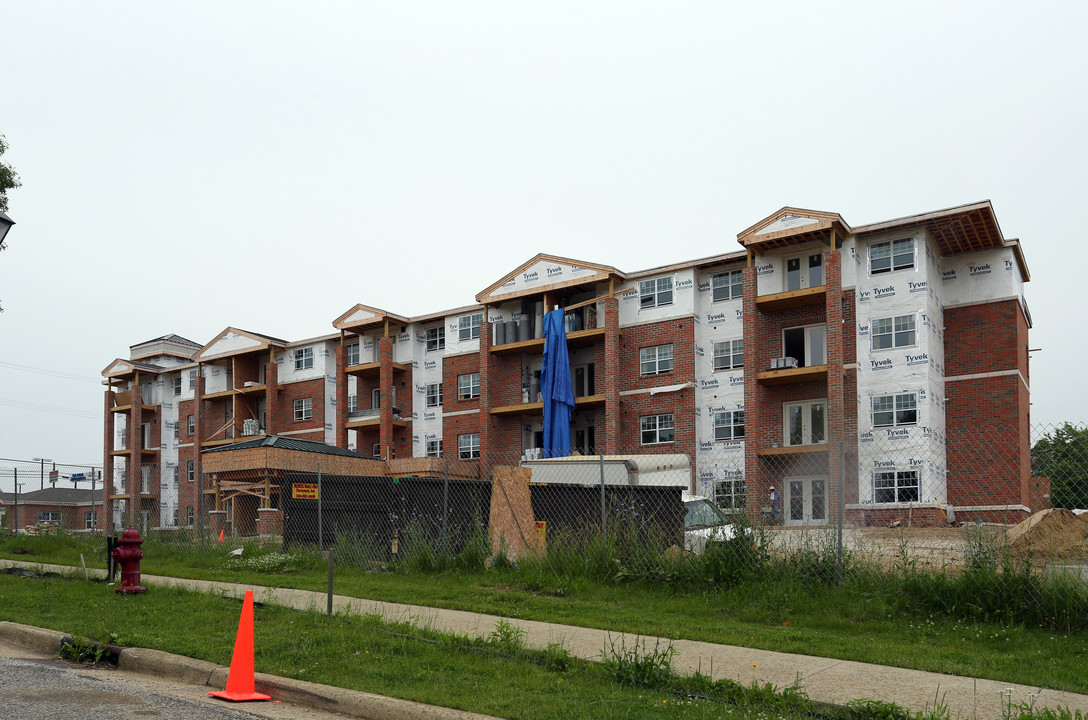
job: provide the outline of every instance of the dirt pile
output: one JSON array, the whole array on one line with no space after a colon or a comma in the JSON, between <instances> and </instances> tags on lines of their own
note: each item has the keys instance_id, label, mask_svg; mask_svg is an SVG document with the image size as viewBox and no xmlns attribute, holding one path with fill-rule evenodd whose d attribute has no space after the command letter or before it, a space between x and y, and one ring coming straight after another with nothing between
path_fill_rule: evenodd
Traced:
<instances>
[{"instance_id":1,"label":"dirt pile","mask_svg":"<svg viewBox=\"0 0 1088 720\"><path fill-rule=\"evenodd\" d=\"M1088 514L1077 515L1065 509L1047 509L1034 514L1025 520L1009 529L1007 537L1010 548L1017 556L1024 556L1029 554L1036 559L1046 559L1063 561L1088 562Z\"/></svg>"}]
</instances>

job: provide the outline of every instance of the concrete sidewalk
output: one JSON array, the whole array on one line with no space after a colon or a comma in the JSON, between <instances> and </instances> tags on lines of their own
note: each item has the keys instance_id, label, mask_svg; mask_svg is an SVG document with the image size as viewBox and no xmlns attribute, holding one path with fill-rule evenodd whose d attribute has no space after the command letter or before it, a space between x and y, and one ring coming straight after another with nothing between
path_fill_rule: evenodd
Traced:
<instances>
[{"instance_id":1,"label":"concrete sidewalk","mask_svg":"<svg viewBox=\"0 0 1088 720\"><path fill-rule=\"evenodd\" d=\"M780 688L797 684L815 701L842 705L856 698L889 702L920 712L938 700L948 707L952 718L1002 718L1002 706L1009 700L1002 692L1011 689L1014 706L1036 695L1035 706L1064 707L1088 713L1088 695L993 681L855 662L694 641L626 635L601 630L510 618L511 624L525 631L524 641L527 646L542 649L556 643L576 657L599 661L610 646L631 648L636 641L651 648L657 643L674 647L673 668L683 675L698 671L715 679L727 678L748 686L751 682L772 683ZM389 621L410 622L420 627L472 636L488 636L503 618L491 615L379 601L333 595L333 612L354 615L377 615ZM143 575L144 585L173 586L242 598L246 589L253 589L255 600L305 610L326 611L327 594L309 591ZM71 574L74 568L0 560L0 567L18 566Z\"/></svg>"}]
</instances>

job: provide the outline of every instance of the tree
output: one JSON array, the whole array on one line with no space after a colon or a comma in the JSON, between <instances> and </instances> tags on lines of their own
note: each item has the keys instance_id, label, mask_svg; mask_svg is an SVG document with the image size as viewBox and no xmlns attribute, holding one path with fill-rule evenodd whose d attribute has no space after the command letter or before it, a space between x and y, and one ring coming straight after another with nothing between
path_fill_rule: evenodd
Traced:
<instances>
[{"instance_id":1,"label":"tree","mask_svg":"<svg viewBox=\"0 0 1088 720\"><path fill-rule=\"evenodd\" d=\"M1043 436L1032 448L1032 475L1037 476L1050 476L1051 502L1054 507L1070 509L1079 508L1088 508L1088 427L1079 427L1067 422Z\"/></svg>"},{"instance_id":2,"label":"tree","mask_svg":"<svg viewBox=\"0 0 1088 720\"><path fill-rule=\"evenodd\" d=\"M18 175L12 167L0 161L0 211L8 212L8 203L7 190L21 187L21 183ZM0 134L0 156L1 158L9 146L4 136Z\"/></svg>"}]
</instances>

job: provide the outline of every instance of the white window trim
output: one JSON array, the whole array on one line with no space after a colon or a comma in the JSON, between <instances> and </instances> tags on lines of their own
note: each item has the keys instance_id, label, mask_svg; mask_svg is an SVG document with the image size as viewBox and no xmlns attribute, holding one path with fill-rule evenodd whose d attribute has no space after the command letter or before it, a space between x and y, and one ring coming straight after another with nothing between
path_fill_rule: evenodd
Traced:
<instances>
[{"instance_id":1,"label":"white window trim","mask_svg":"<svg viewBox=\"0 0 1088 720\"><path fill-rule=\"evenodd\" d=\"M734 410L715 413L713 417L715 441L720 442L729 442L743 440L745 436L745 414L743 410ZM719 437L718 429L729 429L729 437Z\"/></svg>"},{"instance_id":2,"label":"white window trim","mask_svg":"<svg viewBox=\"0 0 1088 720\"><path fill-rule=\"evenodd\" d=\"M459 341L468 341L480 338L480 326L482 322L483 312L462 316L458 320L458 335Z\"/></svg>"},{"instance_id":3,"label":"white window trim","mask_svg":"<svg viewBox=\"0 0 1088 720\"><path fill-rule=\"evenodd\" d=\"M744 346L743 339L715 342L713 345L713 354L712 358L713 368L715 372L744 368ZM718 350L720 346L725 346L729 345L729 352L724 354L719 355ZM719 366L718 361L719 358L728 358L728 364ZM735 359L739 354L741 362L737 363ZM738 354L736 348L739 343L740 350Z\"/></svg>"},{"instance_id":4,"label":"white window trim","mask_svg":"<svg viewBox=\"0 0 1088 720\"><path fill-rule=\"evenodd\" d=\"M639 284L639 297L640 309L648 309L656 307L668 306L673 304L675 296L675 284L671 275L669 276L640 281ZM652 283L653 291L644 291L644 287ZM668 293L668 300L659 300L664 293Z\"/></svg>"},{"instance_id":5,"label":"white window trim","mask_svg":"<svg viewBox=\"0 0 1088 720\"><path fill-rule=\"evenodd\" d=\"M478 399L480 396L480 381L479 372L469 373L458 376L458 400L467 400ZM467 384L462 382L462 378L468 378Z\"/></svg>"},{"instance_id":6,"label":"white window trim","mask_svg":"<svg viewBox=\"0 0 1088 720\"><path fill-rule=\"evenodd\" d=\"M870 344L870 350L874 352L880 352L888 350L904 348L913 348L918 346L918 325L917 316L914 312L902 315L873 318L870 322L870 330L869 334ZM912 331L914 335L914 342L900 345L896 343L897 338L896 321L905 318L911 318L913 322L913 326ZM890 335L892 344L887 347L877 348L875 342L877 335L875 328L877 323L884 321L891 321L891 329L889 333L880 333L880 335Z\"/></svg>"},{"instance_id":7,"label":"white window trim","mask_svg":"<svg viewBox=\"0 0 1088 720\"><path fill-rule=\"evenodd\" d=\"M347 366L352 366L361 364L361 342L357 342L346 345L345 357Z\"/></svg>"},{"instance_id":8,"label":"white window trim","mask_svg":"<svg viewBox=\"0 0 1088 720\"><path fill-rule=\"evenodd\" d=\"M794 402L783 403L783 442L785 447L796 447L820 445L825 445L828 441L828 404L825 398ZM802 407L802 433L804 441L800 443L792 443L790 437L789 410L794 407ZM824 405L823 418L824 422L823 433L823 439L815 443L808 441L812 436L811 417L811 408L816 405Z\"/></svg>"},{"instance_id":9,"label":"white window trim","mask_svg":"<svg viewBox=\"0 0 1088 720\"><path fill-rule=\"evenodd\" d=\"M711 293L712 303L743 298L743 270L731 270L712 274L711 277ZM720 288L725 289L729 289L727 293L728 297L716 297L716 291ZM729 282L725 282L718 286L714 285L718 278L726 278ZM733 282L734 278L739 278L740 282Z\"/></svg>"},{"instance_id":10,"label":"white window trim","mask_svg":"<svg viewBox=\"0 0 1088 720\"><path fill-rule=\"evenodd\" d=\"M445 326L442 325L430 328L427 328L425 332L425 352L431 352L441 351L445 349ZM431 337L433 331L435 337Z\"/></svg>"},{"instance_id":11,"label":"white window trim","mask_svg":"<svg viewBox=\"0 0 1088 720\"><path fill-rule=\"evenodd\" d=\"M868 262L867 266L869 276L886 274L900 270L917 269L918 265L918 244L916 236L909 236L868 243L867 250ZM909 240L912 244L911 264L896 267L894 263L895 254L894 253L895 243ZM889 268L874 271L872 267L873 253L873 248L878 247L887 244L889 253L888 259L889 263Z\"/></svg>"},{"instance_id":12,"label":"white window trim","mask_svg":"<svg viewBox=\"0 0 1088 720\"><path fill-rule=\"evenodd\" d=\"M642 445L648 445L667 444L675 442L675 426L674 415L670 413L659 414L640 416L640 441ZM663 430L667 430L671 431L672 437L666 440L661 440L661 434ZM649 442L645 441L645 432L654 432L656 439ZM644 425L646 420L654 420L654 428L648 428ZM666 418L668 423L667 427L662 427L662 420Z\"/></svg>"},{"instance_id":13,"label":"white window trim","mask_svg":"<svg viewBox=\"0 0 1088 720\"><path fill-rule=\"evenodd\" d=\"M427 383L426 388L425 403L426 407L441 407L443 403L443 385L440 381L439 383Z\"/></svg>"},{"instance_id":14,"label":"white window trim","mask_svg":"<svg viewBox=\"0 0 1088 720\"><path fill-rule=\"evenodd\" d=\"M458 457L463 460L476 459L481 458L480 437L479 433L458 434Z\"/></svg>"},{"instance_id":15,"label":"white window trim","mask_svg":"<svg viewBox=\"0 0 1088 720\"><path fill-rule=\"evenodd\" d=\"M313 403L312 398L301 398L295 400L293 404L294 416L294 422L303 422L312 420L313 416Z\"/></svg>"},{"instance_id":16,"label":"white window trim","mask_svg":"<svg viewBox=\"0 0 1088 720\"><path fill-rule=\"evenodd\" d=\"M296 348L293 355L294 361L294 369L297 371L312 369L314 365L314 355L312 346L303 348Z\"/></svg>"},{"instance_id":17,"label":"white window trim","mask_svg":"<svg viewBox=\"0 0 1088 720\"><path fill-rule=\"evenodd\" d=\"M442 457L442 442L441 438L436 440L427 440L425 443L425 457Z\"/></svg>"},{"instance_id":18,"label":"white window trim","mask_svg":"<svg viewBox=\"0 0 1088 720\"><path fill-rule=\"evenodd\" d=\"M873 429L879 429L913 426L918 426L918 391L910 391L873 396L870 404L871 410L870 417ZM892 423L876 425L876 401L883 398L892 398L892 409L879 411L883 413L891 412L892 417ZM900 398L911 397L914 401L913 406L904 410L914 410L914 420L907 422L899 422L899 413L901 412L899 404Z\"/></svg>"},{"instance_id":19,"label":"white window trim","mask_svg":"<svg viewBox=\"0 0 1088 720\"><path fill-rule=\"evenodd\" d=\"M921 473L917 470L881 470L873 473L872 479L873 503L877 505L911 502L919 502L921 498ZM888 501L877 501L878 490L888 490L892 490L895 499ZM894 486L878 488L877 484L878 480L893 480ZM917 495L913 498L900 496L901 492L913 489ZM913 479L913 484L905 484L900 481ZM890 475L891 477L881 477Z\"/></svg>"},{"instance_id":20,"label":"white window trim","mask_svg":"<svg viewBox=\"0 0 1088 720\"><path fill-rule=\"evenodd\" d=\"M672 372L674 359L674 348L672 343L644 347L640 348L640 376L653 376ZM652 371L647 371L644 367L648 364L652 364L654 368ZM662 368L662 365L667 362L667 367ZM667 352L667 356L662 355ZM652 353L652 357L648 357Z\"/></svg>"}]
</instances>

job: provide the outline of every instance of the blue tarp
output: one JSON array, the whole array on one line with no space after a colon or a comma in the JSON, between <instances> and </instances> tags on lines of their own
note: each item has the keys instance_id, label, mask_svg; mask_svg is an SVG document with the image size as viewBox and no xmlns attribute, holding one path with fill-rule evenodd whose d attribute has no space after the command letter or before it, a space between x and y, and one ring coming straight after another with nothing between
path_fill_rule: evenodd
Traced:
<instances>
[{"instance_id":1,"label":"blue tarp","mask_svg":"<svg viewBox=\"0 0 1088 720\"><path fill-rule=\"evenodd\" d=\"M570 421L574 406L574 397L564 322L564 309L558 309L545 314L543 322L544 346L541 385L543 401L543 418L544 458L570 456Z\"/></svg>"}]
</instances>

